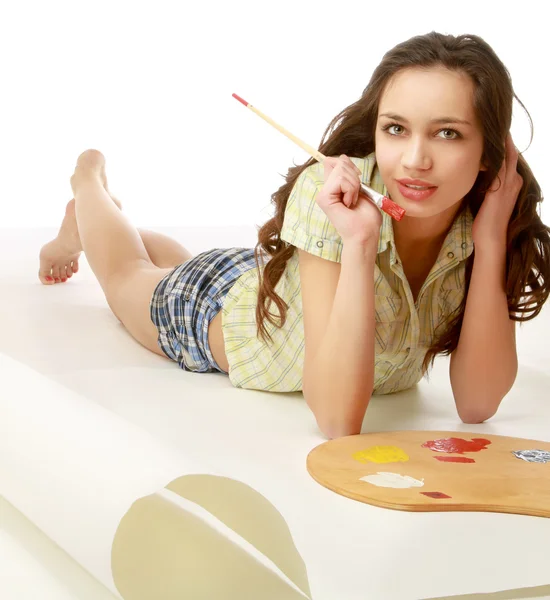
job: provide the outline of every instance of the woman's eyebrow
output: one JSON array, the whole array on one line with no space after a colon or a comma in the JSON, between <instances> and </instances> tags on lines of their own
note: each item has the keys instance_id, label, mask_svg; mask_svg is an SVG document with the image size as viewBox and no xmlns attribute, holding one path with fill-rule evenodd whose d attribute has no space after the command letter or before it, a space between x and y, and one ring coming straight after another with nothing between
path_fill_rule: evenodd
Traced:
<instances>
[{"instance_id":1,"label":"woman's eyebrow","mask_svg":"<svg viewBox=\"0 0 550 600\"><path fill-rule=\"evenodd\" d=\"M471 123L465 120L460 119L453 117L439 117L441 118L431 119L430 123L438 124L451 123L455 123L464 125L471 126ZM405 123L410 123L407 119L397 114L393 113L385 113L378 115L381 117L387 117L393 120L401 121Z\"/></svg>"}]
</instances>

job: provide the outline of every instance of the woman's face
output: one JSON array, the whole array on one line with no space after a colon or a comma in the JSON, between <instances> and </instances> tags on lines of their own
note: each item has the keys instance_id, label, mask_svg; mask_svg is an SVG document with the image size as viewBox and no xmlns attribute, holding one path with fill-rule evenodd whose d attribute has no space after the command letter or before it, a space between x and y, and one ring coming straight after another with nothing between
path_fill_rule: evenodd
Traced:
<instances>
[{"instance_id":1,"label":"woman's face","mask_svg":"<svg viewBox=\"0 0 550 600\"><path fill-rule=\"evenodd\" d=\"M483 136L473 108L474 84L468 75L439 67L428 69L411 68L403 70L394 75L384 90L379 107L375 138L375 150L377 163L383 180L391 198L406 209L407 216L425 218L458 210L461 200L474 185L480 170L486 170L481 163L483 148ZM409 199L404 196L396 180L405 178L420 179L437 188L428 199ZM465 121L470 124L453 123L452 119ZM400 118L387 117L388 113ZM434 120L445 119L439 123Z\"/></svg>"}]
</instances>

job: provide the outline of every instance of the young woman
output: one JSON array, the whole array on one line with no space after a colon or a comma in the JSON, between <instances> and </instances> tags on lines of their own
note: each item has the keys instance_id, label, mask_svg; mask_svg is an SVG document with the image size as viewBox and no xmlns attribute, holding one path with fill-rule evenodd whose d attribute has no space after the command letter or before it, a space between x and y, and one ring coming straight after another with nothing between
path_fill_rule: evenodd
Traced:
<instances>
[{"instance_id":1,"label":"young woman","mask_svg":"<svg viewBox=\"0 0 550 600\"><path fill-rule=\"evenodd\" d=\"M469 424L490 418L514 383L517 370L515 323L536 317L549 295L550 229L542 223L536 208L542 200L541 188L510 137L514 93L509 73L489 45L476 35L451 36L433 32L405 41L386 53L360 98L331 120L318 150L329 157L323 166L313 159L289 169L285 185L272 195L276 215L260 229L256 248L217 249L194 256L166 236L133 228L109 194L102 154L92 149L80 155L71 183L74 194L57 238L41 249L39 277L44 284L65 281L77 270L79 253L83 249L113 311L135 339L150 350L175 361L185 370L225 372L236 387L282 392L302 390L322 432L329 437L359 433L371 395L408 389L423 377L437 354L450 354L450 379L459 417ZM358 192L361 180L407 209L405 218L396 223Z\"/></svg>"}]
</instances>

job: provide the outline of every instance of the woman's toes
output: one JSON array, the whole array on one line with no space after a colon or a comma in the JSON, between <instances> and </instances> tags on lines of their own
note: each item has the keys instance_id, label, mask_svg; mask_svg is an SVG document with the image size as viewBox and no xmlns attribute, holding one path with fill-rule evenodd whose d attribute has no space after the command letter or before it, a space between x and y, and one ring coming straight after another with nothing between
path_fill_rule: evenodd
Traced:
<instances>
[{"instance_id":1,"label":"woman's toes","mask_svg":"<svg viewBox=\"0 0 550 600\"><path fill-rule=\"evenodd\" d=\"M39 270L38 275L40 280L42 284L49 285L55 283L54 279L51 272L52 270L52 262L46 257L40 256L39 263Z\"/></svg>"},{"instance_id":2,"label":"woman's toes","mask_svg":"<svg viewBox=\"0 0 550 600\"><path fill-rule=\"evenodd\" d=\"M54 265L52 268L52 275L55 281L55 283L57 283L61 282L60 270L58 265Z\"/></svg>"},{"instance_id":3,"label":"woman's toes","mask_svg":"<svg viewBox=\"0 0 550 600\"><path fill-rule=\"evenodd\" d=\"M54 279L51 274L51 268L43 268L41 267L38 274L39 278L41 282L42 283L46 285L51 285L55 283Z\"/></svg>"},{"instance_id":4,"label":"woman's toes","mask_svg":"<svg viewBox=\"0 0 550 600\"><path fill-rule=\"evenodd\" d=\"M40 265L39 276L40 281L45 284L64 283L74 274L73 265L74 267L74 260L66 264L60 263L49 267L47 262L45 261ZM76 262L78 266L78 261L76 261Z\"/></svg>"},{"instance_id":5,"label":"woman's toes","mask_svg":"<svg viewBox=\"0 0 550 600\"><path fill-rule=\"evenodd\" d=\"M74 200L69 202L63 222L57 237L43 246L40 251L39 258L40 263L39 270L39 278L44 283L57 283L66 282L78 269L78 258L82 249L78 235L78 231L74 211Z\"/></svg>"}]
</instances>

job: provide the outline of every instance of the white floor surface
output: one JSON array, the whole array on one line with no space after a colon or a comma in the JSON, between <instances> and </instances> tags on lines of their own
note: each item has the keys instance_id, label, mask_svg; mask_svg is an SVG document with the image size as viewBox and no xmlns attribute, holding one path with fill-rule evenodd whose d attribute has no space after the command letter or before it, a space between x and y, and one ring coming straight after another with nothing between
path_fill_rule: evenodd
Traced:
<instances>
[{"instance_id":1,"label":"white floor surface","mask_svg":"<svg viewBox=\"0 0 550 600\"><path fill-rule=\"evenodd\" d=\"M175 364L151 353L134 342L110 312L97 282L84 261L80 272L66 284L47 287L39 284L37 255L41 245L51 238L53 230L0 230L0 352L105 407L162 439L166 445L216 464L227 476L240 478L270 500L284 516L306 566L313 600L336 600L448 598L550 598L550 519L494 513L456 512L411 513L381 509L340 496L318 485L306 472L305 462L308 451L324 441L301 394L272 394L234 389L223 374L194 374L181 371ZM448 378L448 360L439 358L429 382L424 381L413 391L372 398L363 431L418 429L465 431L506 435L550 441L550 310L548 306L540 317L518 329L519 374L514 387L493 419L481 425L464 425L457 419ZM115 597L7 501L0 497L0 597L4 600L109 600ZM256 237L253 228L217 230L182 229L174 230L158 229L172 234L194 253L214 247L253 246Z\"/></svg>"}]
</instances>

